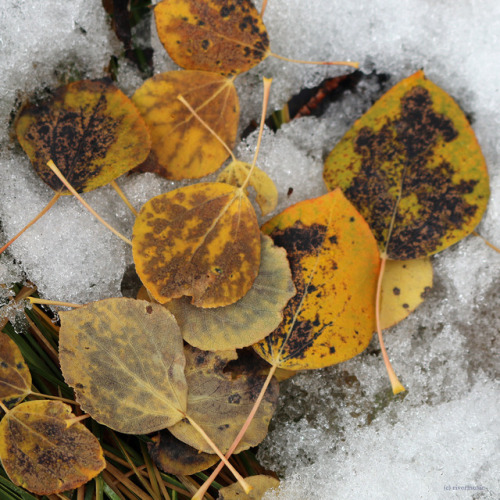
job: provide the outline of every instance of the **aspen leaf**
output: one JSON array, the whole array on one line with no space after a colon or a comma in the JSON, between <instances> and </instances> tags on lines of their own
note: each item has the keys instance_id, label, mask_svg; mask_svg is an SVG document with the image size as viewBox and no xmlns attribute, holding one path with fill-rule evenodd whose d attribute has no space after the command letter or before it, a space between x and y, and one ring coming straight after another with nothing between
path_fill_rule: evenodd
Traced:
<instances>
[{"instance_id":1,"label":"aspen leaf","mask_svg":"<svg viewBox=\"0 0 500 500\"><path fill-rule=\"evenodd\" d=\"M39 105L29 105L23 109L16 123L16 131L19 142L30 159L39 176L54 190L63 194L70 194L61 182L47 165L48 160L52 160L77 192L86 192L107 184L144 161L149 154L150 146L149 132L143 119L129 98L107 80L92 81L84 80L59 88L51 99Z\"/></svg>"},{"instance_id":2,"label":"aspen leaf","mask_svg":"<svg viewBox=\"0 0 500 500\"><path fill-rule=\"evenodd\" d=\"M47 495L79 487L97 475L106 466L102 450L96 437L81 423L70 422L74 417L69 406L57 401L30 401L22 403L9 412L0 423L0 457L4 468L13 483L39 495Z\"/></svg>"},{"instance_id":3,"label":"aspen leaf","mask_svg":"<svg viewBox=\"0 0 500 500\"><path fill-rule=\"evenodd\" d=\"M281 484L279 480L271 476L263 475L257 475L246 478L247 482L252 486L252 490L247 495L243 490L239 484L235 483L227 487L221 488L217 500L261 500L267 491L272 488L277 488Z\"/></svg>"},{"instance_id":4,"label":"aspen leaf","mask_svg":"<svg viewBox=\"0 0 500 500\"><path fill-rule=\"evenodd\" d=\"M264 216L275 210L278 202L278 191L272 179L262 170L255 166L248 183L256 191L256 201L261 210L262 216ZM243 186L251 170L251 165L241 161L232 161L218 176L217 181L222 182L239 187Z\"/></svg>"},{"instance_id":5,"label":"aspen leaf","mask_svg":"<svg viewBox=\"0 0 500 500\"><path fill-rule=\"evenodd\" d=\"M76 399L84 410L102 424L123 433L140 434L152 432L172 425L183 417L187 402L187 388L184 372L185 362L182 339L179 329L172 315L159 304L125 298L116 298L99 301L71 311L61 312L60 349L60 362L65 381L75 389Z\"/></svg>"},{"instance_id":6,"label":"aspen leaf","mask_svg":"<svg viewBox=\"0 0 500 500\"><path fill-rule=\"evenodd\" d=\"M258 12L249 0L208 0L204 1L194 0L164 0L154 8L157 29L160 40L172 59L180 66L186 69L206 70L230 75L247 71L269 55L269 41L266 29Z\"/></svg>"},{"instance_id":7,"label":"aspen leaf","mask_svg":"<svg viewBox=\"0 0 500 500\"><path fill-rule=\"evenodd\" d=\"M167 430L162 430L160 433L152 438L153 443L148 443L148 450L151 457L157 466L162 470L168 473L179 475L191 475L207 469L219 461L218 455L200 452L176 438Z\"/></svg>"},{"instance_id":8,"label":"aspen leaf","mask_svg":"<svg viewBox=\"0 0 500 500\"><path fill-rule=\"evenodd\" d=\"M271 238L265 235L261 235L261 259L259 273L252 287L246 295L234 304L223 307L204 309L195 307L185 298L171 301L168 305L169 310L173 313L179 325L184 340L190 344L200 349L213 351L234 349L249 346L262 339L276 328L280 323L283 317L282 311L289 299L295 294L295 290L285 250L273 245Z\"/></svg>"},{"instance_id":9,"label":"aspen leaf","mask_svg":"<svg viewBox=\"0 0 500 500\"><path fill-rule=\"evenodd\" d=\"M472 129L463 113L452 98L428 79L419 71L396 85L359 119L327 157L323 178L330 189L340 187L369 223L380 246L390 259L405 260L428 256L444 249L470 233L479 222L485 210L489 195L489 188L486 164Z\"/></svg>"},{"instance_id":10,"label":"aspen leaf","mask_svg":"<svg viewBox=\"0 0 500 500\"><path fill-rule=\"evenodd\" d=\"M232 80L217 74L201 71L174 71L156 75L146 81L134 94L133 101L142 114L150 129L152 142L151 153L145 163L139 167L143 171L151 171L170 179L200 178L217 170L228 157L228 152L216 138L193 116L190 111L177 97L181 94L186 100L231 149L234 145L237 133L239 114L239 100Z\"/></svg>"},{"instance_id":11,"label":"aspen leaf","mask_svg":"<svg viewBox=\"0 0 500 500\"><path fill-rule=\"evenodd\" d=\"M429 258L400 261L389 260L387 261L382 283L381 306L380 316L381 320L381 328L384 329L391 327L404 319L421 304L432 287L433 281L433 273L432 264Z\"/></svg>"},{"instance_id":12,"label":"aspen leaf","mask_svg":"<svg viewBox=\"0 0 500 500\"><path fill-rule=\"evenodd\" d=\"M366 222L339 189L326 195L299 203L287 209L264 225L262 230L271 236L276 244L286 248L297 293L289 302L284 311L284 320L278 328L262 341L254 345L256 352L274 366L290 370L311 369L327 366L352 358L367 347L375 327L375 312L374 303L379 262L379 254L376 243Z\"/></svg>"},{"instance_id":13,"label":"aspen leaf","mask_svg":"<svg viewBox=\"0 0 500 500\"><path fill-rule=\"evenodd\" d=\"M6 334L0 333L0 401L7 407L13 406L23 400L27 395L31 393L31 374L19 349L13 340L9 338Z\"/></svg>"},{"instance_id":14,"label":"aspen leaf","mask_svg":"<svg viewBox=\"0 0 500 500\"><path fill-rule=\"evenodd\" d=\"M203 427L205 431L221 450L225 454L238 433L259 393L265 379L259 372L259 367L243 372L234 380L224 369L230 361L237 359L237 354L233 351L206 352L187 345L185 349L186 357L186 377L189 389L188 396L188 414ZM278 395L278 383L273 380L258 411L249 428L235 452L237 453L260 443L266 435L269 422L276 407ZM168 429L174 436L193 447L204 452L212 451L194 429L185 419Z\"/></svg>"},{"instance_id":15,"label":"aspen leaf","mask_svg":"<svg viewBox=\"0 0 500 500\"><path fill-rule=\"evenodd\" d=\"M237 301L247 293L257 276L260 263L260 233L254 209L242 190L222 183L199 183L174 190L151 199L142 208L134 224L132 246L137 273L155 300L161 303L186 295L191 296L193 305L204 307L216 307L228 305Z\"/></svg>"}]
</instances>

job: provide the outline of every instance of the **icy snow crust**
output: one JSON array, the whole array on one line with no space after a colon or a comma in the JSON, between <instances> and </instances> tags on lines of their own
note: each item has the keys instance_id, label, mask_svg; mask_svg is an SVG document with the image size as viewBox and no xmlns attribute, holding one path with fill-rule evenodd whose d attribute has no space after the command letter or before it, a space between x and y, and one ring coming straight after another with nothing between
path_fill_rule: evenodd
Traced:
<instances>
[{"instance_id":1,"label":"icy snow crust","mask_svg":"<svg viewBox=\"0 0 500 500\"><path fill-rule=\"evenodd\" d=\"M402 397L392 397L375 339L365 353L342 365L299 375L283 384L280 408L259 457L284 478L279 491L267 494L267 499L396 499L499 498L498 465L500 461L499 429L498 336L500 325L500 256L473 236L435 257L435 288L419 311L386 334L387 347L396 371L409 391ZM391 75L383 89L375 77L364 79L356 91L331 106L321 118L302 118L282 127L276 135L266 130L258 164L276 181L281 196L278 211L295 202L325 193L321 176L324 157L358 117L391 85L422 67L428 77L454 96L471 119L490 169L492 194L488 212L478 230L495 244L500 246L500 88L500 3L496 1L367 0L358 2L329 0L270 0L264 17L274 52L291 57L313 60L359 60L362 71ZM53 192L38 179L21 149L12 139L12 117L20 101L54 87L66 77L94 78L103 76L111 54L120 56L121 47L111 32L100 0L2 0L0 15L0 218L2 229L0 244L9 239L49 202ZM0 256L0 282L17 282L23 274L36 283L44 298L82 303L120 294L120 282L126 266L131 262L130 249L95 221L72 197L63 197L47 215L10 247L10 256ZM277 109L299 90L343 71L334 67L298 66L270 58L237 80L242 110L241 127L260 115L261 76L273 76L271 109ZM133 218L113 190L106 186L84 196L90 204L114 226L130 237ZM147 174L120 179L120 184L137 209L151 197L180 185ZM127 64L120 65L119 84L129 95L142 80ZM153 34L156 72L176 69ZM256 138L254 133L235 149L240 159L251 160Z\"/></svg>"}]
</instances>

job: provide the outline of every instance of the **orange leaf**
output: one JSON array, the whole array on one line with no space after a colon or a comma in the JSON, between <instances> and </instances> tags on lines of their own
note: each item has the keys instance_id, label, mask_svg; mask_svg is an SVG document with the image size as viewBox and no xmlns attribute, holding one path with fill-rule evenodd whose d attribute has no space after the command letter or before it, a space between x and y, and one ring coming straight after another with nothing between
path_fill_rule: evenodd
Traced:
<instances>
[{"instance_id":1,"label":"orange leaf","mask_svg":"<svg viewBox=\"0 0 500 500\"><path fill-rule=\"evenodd\" d=\"M293 370L320 368L344 361L358 354L367 347L375 327L375 296L379 259L377 245L366 222L338 189L326 195L299 203L285 210L263 226L263 231L271 236L277 245L283 246L287 251L297 294L289 302L284 311L284 319L278 329L253 347L259 355L275 366Z\"/></svg>"},{"instance_id":2,"label":"orange leaf","mask_svg":"<svg viewBox=\"0 0 500 500\"><path fill-rule=\"evenodd\" d=\"M154 11L159 38L174 61L183 68L211 71L229 75L247 71L269 55L269 41L266 29L258 12L249 0L164 0L157 5Z\"/></svg>"}]
</instances>

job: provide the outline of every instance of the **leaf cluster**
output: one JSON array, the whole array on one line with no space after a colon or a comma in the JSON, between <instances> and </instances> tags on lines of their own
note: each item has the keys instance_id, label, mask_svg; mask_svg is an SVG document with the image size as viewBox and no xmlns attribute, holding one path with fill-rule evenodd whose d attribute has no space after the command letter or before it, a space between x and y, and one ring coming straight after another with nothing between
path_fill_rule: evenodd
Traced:
<instances>
[{"instance_id":1,"label":"leaf cluster","mask_svg":"<svg viewBox=\"0 0 500 500\"><path fill-rule=\"evenodd\" d=\"M428 257L468 235L481 220L489 195L486 165L469 124L453 99L419 72L395 86L361 117L328 156L323 174L330 193L292 205L260 227L246 188L254 187L262 214L275 210L278 191L265 172L236 160L230 151L236 139L239 110L233 79L272 53L262 19L249 1L164 0L155 9L158 33L169 54L184 70L157 75L143 83L130 101L108 82L76 82L57 91L51 102L23 108L16 125L19 140L43 180L59 194L68 193L46 164L54 161L77 193L94 189L137 167L175 180L202 177L216 170L231 155L234 159L215 182L190 184L150 199L138 213L133 227L132 254L147 300L113 297L60 313L59 360L66 383L73 388L78 407L108 429L134 435L155 433L146 445L156 465L168 473L184 475L207 469L222 457L247 493L251 487L223 456L255 446L264 438L278 399L277 370L316 369L345 361L365 350L374 332L398 322L418 306L432 285L432 267ZM61 402L42 401L18 403L31 393L31 378L15 345L0 337L0 396L6 414L0 424L2 464L13 482L41 495L81 486L104 468L103 453L96 439ZM43 468L55 469L58 479L38 487ZM276 484L255 476L255 490L269 488ZM239 494L221 490L221 499ZM59 463L77 463L67 470Z\"/></svg>"}]
</instances>

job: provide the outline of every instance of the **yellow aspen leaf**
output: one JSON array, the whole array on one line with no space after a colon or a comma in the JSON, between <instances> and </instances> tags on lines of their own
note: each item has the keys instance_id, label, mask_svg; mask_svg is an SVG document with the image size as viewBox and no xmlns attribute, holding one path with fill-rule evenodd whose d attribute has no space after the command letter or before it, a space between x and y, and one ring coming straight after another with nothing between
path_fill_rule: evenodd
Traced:
<instances>
[{"instance_id":1,"label":"yellow aspen leaf","mask_svg":"<svg viewBox=\"0 0 500 500\"><path fill-rule=\"evenodd\" d=\"M96 437L83 424L71 422L75 415L71 413L71 407L58 401L31 401L22 403L6 414L0 424L0 457L4 468L13 483L39 495L48 495L71 489L77 488L99 474L105 467L102 449Z\"/></svg>"},{"instance_id":2,"label":"yellow aspen leaf","mask_svg":"<svg viewBox=\"0 0 500 500\"><path fill-rule=\"evenodd\" d=\"M238 433L255 401L266 377L260 374L258 366L241 372L234 380L229 372L223 371L230 361L238 359L235 351L226 351L212 352L202 351L188 345L185 347L186 361L186 377L189 389L188 396L188 414L200 424L222 452L226 453ZM236 449L235 454L260 443L266 435L269 423L276 407L278 395L278 382L273 379L262 403L248 430ZM212 451L187 420L182 420L168 429L174 436L193 447L204 452Z\"/></svg>"},{"instance_id":3,"label":"yellow aspen leaf","mask_svg":"<svg viewBox=\"0 0 500 500\"><path fill-rule=\"evenodd\" d=\"M159 304L125 298L116 298L99 301L71 311L61 312L60 347L60 364L66 382L74 388L76 397L82 408L100 423L123 433L142 434L156 431L172 425L184 417L187 401L187 387L184 371L185 360L183 352L183 344L179 329L171 313Z\"/></svg>"},{"instance_id":4,"label":"yellow aspen leaf","mask_svg":"<svg viewBox=\"0 0 500 500\"><path fill-rule=\"evenodd\" d=\"M154 172L169 179L200 178L217 170L228 157L228 151L192 114L189 109L177 98L181 94L199 115L219 136L231 148L235 145L239 116L239 100L232 80L220 75L203 71L172 71L156 75L147 80L135 93L132 99L144 118L150 129L152 142L151 153L144 164L140 166L140 170Z\"/></svg>"},{"instance_id":5,"label":"yellow aspen leaf","mask_svg":"<svg viewBox=\"0 0 500 500\"><path fill-rule=\"evenodd\" d=\"M261 500L266 492L272 488L277 488L281 484L279 480L271 476L263 475L256 475L246 478L247 482L252 486L252 490L247 495L243 490L239 484L235 483L229 486L221 488L217 500Z\"/></svg>"},{"instance_id":6,"label":"yellow aspen leaf","mask_svg":"<svg viewBox=\"0 0 500 500\"><path fill-rule=\"evenodd\" d=\"M174 190L151 199L142 208L134 224L132 246L134 260L138 275L155 300L161 303L186 295L191 296L193 305L203 307L219 307L234 303L246 294L251 287L258 273L260 262L260 233L254 209L242 190L222 183L199 183Z\"/></svg>"},{"instance_id":7,"label":"yellow aspen leaf","mask_svg":"<svg viewBox=\"0 0 500 500\"><path fill-rule=\"evenodd\" d=\"M94 81L82 80L59 88L52 98L41 104L26 106L21 112L16 122L16 131L19 142L30 159L39 176L54 190L63 194L70 194L54 173L46 164L51 159L78 193L86 192L107 184L144 161L150 152L150 139L146 124L131 100L109 81L105 80Z\"/></svg>"},{"instance_id":8,"label":"yellow aspen leaf","mask_svg":"<svg viewBox=\"0 0 500 500\"><path fill-rule=\"evenodd\" d=\"M274 183L267 173L255 166L247 185L252 187L256 193L256 201L261 210L262 216L266 216L276 208L278 201L278 192ZM235 186L240 187L245 184L252 165L238 160L231 162L218 176L217 181L226 183Z\"/></svg>"},{"instance_id":9,"label":"yellow aspen leaf","mask_svg":"<svg viewBox=\"0 0 500 500\"><path fill-rule=\"evenodd\" d=\"M194 0L163 0L154 8L157 29L160 40L171 57L181 68L211 71L231 75L247 71L269 55L269 38L259 13L249 0L208 0L204 1Z\"/></svg>"},{"instance_id":10,"label":"yellow aspen leaf","mask_svg":"<svg viewBox=\"0 0 500 500\"><path fill-rule=\"evenodd\" d=\"M262 339L276 328L280 323L283 317L282 311L289 299L295 295L295 290L285 250L274 245L271 238L265 235L261 235L261 259L259 273L253 285L246 295L235 303L228 306L208 309L195 307L185 298L171 301L167 304L168 308L174 315L179 325L184 340L193 346L205 350L214 351L234 349L249 346Z\"/></svg>"},{"instance_id":11,"label":"yellow aspen leaf","mask_svg":"<svg viewBox=\"0 0 500 500\"><path fill-rule=\"evenodd\" d=\"M264 225L262 230L271 236L276 244L286 248L297 293L289 302L284 311L284 320L278 328L262 341L254 345L256 352L274 366L290 370L313 369L327 366L347 360L362 352L368 345L375 327L375 310L374 303L379 262L379 254L376 243L366 222L339 189L326 195L299 203L287 209Z\"/></svg>"},{"instance_id":12,"label":"yellow aspen leaf","mask_svg":"<svg viewBox=\"0 0 500 500\"><path fill-rule=\"evenodd\" d=\"M387 261L382 283L381 306L380 317L382 330L388 328L403 320L421 304L431 289L433 284L433 273L432 264L429 258L400 261L389 260Z\"/></svg>"},{"instance_id":13,"label":"yellow aspen leaf","mask_svg":"<svg viewBox=\"0 0 500 500\"><path fill-rule=\"evenodd\" d=\"M373 107L358 120L328 156L325 164L324 179L330 190L339 186L369 223L380 246L390 259L401 260L413 259L434 254L458 241L471 232L481 219L486 207L489 195L489 184L486 164L474 133L463 112L449 95L425 77L422 70L400 82L375 103Z\"/></svg>"},{"instance_id":14,"label":"yellow aspen leaf","mask_svg":"<svg viewBox=\"0 0 500 500\"><path fill-rule=\"evenodd\" d=\"M31 374L19 349L15 342L4 333L0 333L0 401L7 407L13 406L23 400L27 395L31 393Z\"/></svg>"},{"instance_id":15,"label":"yellow aspen leaf","mask_svg":"<svg viewBox=\"0 0 500 500\"><path fill-rule=\"evenodd\" d=\"M160 469L168 473L178 475L191 475L207 469L219 461L218 455L200 452L176 438L167 430L162 430L160 433L152 438L152 442L148 443L148 450L152 459Z\"/></svg>"}]
</instances>

